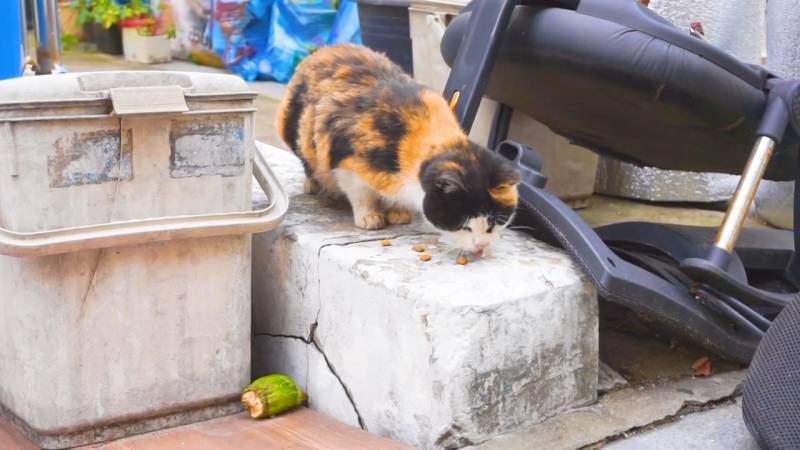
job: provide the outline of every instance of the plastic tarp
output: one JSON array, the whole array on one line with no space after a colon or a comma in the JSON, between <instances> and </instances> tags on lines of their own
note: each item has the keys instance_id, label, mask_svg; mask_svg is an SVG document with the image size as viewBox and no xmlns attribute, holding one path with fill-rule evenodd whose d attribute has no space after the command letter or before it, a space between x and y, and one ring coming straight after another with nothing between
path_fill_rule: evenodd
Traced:
<instances>
[{"instance_id":1,"label":"plastic tarp","mask_svg":"<svg viewBox=\"0 0 800 450\"><path fill-rule=\"evenodd\" d=\"M284 83L290 79L298 63L316 49L322 46L348 42L361 43L356 0L212 0L212 46L227 67L247 80L273 80Z\"/></svg>"}]
</instances>

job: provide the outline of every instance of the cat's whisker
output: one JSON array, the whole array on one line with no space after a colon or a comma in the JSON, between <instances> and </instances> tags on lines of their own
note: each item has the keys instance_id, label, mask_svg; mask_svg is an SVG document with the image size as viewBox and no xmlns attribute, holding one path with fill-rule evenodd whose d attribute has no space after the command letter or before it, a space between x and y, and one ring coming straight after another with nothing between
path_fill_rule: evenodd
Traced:
<instances>
[{"instance_id":1,"label":"cat's whisker","mask_svg":"<svg viewBox=\"0 0 800 450\"><path fill-rule=\"evenodd\" d=\"M514 225L516 226L511 226L506 228L510 230L515 230L519 231L521 230L534 231L534 232L538 230L532 227L520 225Z\"/></svg>"},{"instance_id":2,"label":"cat's whisker","mask_svg":"<svg viewBox=\"0 0 800 450\"><path fill-rule=\"evenodd\" d=\"M444 252L445 257L446 256L450 256L454 252L464 251L460 249L455 247L447 247Z\"/></svg>"}]
</instances>

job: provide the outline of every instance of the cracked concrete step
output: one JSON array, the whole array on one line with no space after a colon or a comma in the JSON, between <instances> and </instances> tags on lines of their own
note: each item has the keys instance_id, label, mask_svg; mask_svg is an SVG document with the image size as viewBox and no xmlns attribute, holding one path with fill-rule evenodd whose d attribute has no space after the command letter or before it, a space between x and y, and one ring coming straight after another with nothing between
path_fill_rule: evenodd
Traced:
<instances>
[{"instance_id":1,"label":"cracked concrete step","mask_svg":"<svg viewBox=\"0 0 800 450\"><path fill-rule=\"evenodd\" d=\"M495 257L459 267L436 243L431 231L420 224L367 232L354 228L348 207L302 194L303 171L298 160L285 151L261 145L260 149L287 189L292 200L290 211L281 228L253 238L253 377L270 372L286 372L308 389L310 407L349 423L421 448L456 447L478 443L500 434L519 430L571 408L593 402L596 397L598 360L596 292L565 253L510 231L495 249ZM434 260L424 263L411 248L414 243L427 242ZM376 241L391 238L394 245L384 248Z\"/></svg>"},{"instance_id":2,"label":"cracked concrete step","mask_svg":"<svg viewBox=\"0 0 800 450\"><path fill-rule=\"evenodd\" d=\"M719 374L709 378L690 378L649 386L631 387L604 395L597 404L560 415L521 432L505 435L472 448L476 450L526 450L530 449L567 450L582 448L614 439L639 429L680 417L685 407L699 408L735 397L746 373L743 369ZM623 448L656 448L649 445ZM667 448L687 448L680 445L672 445Z\"/></svg>"},{"instance_id":3,"label":"cracked concrete step","mask_svg":"<svg viewBox=\"0 0 800 450\"><path fill-rule=\"evenodd\" d=\"M637 450L641 449L656 450L670 450L675 449L694 450L758 450L759 447L748 431L742 417L741 397L734 404L722 406L705 411L679 417L677 421L620 441L613 442L604 448L608 450Z\"/></svg>"}]
</instances>

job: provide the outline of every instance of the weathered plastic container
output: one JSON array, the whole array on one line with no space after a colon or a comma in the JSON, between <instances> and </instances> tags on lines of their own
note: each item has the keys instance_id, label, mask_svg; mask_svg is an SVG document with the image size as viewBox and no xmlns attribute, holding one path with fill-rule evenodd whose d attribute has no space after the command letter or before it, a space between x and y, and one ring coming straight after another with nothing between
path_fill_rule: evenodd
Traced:
<instances>
[{"instance_id":1,"label":"weathered plastic container","mask_svg":"<svg viewBox=\"0 0 800 450\"><path fill-rule=\"evenodd\" d=\"M35 442L45 448L65 448L210 418L237 411L240 391L250 380L250 234L274 228L286 212L287 200L276 179L254 150L252 101L255 95L235 76L160 72L108 72L32 77L0 82L0 363L0 409ZM252 211L251 192L253 175L271 200L265 208Z\"/></svg>"},{"instance_id":2,"label":"weathered plastic container","mask_svg":"<svg viewBox=\"0 0 800 450\"><path fill-rule=\"evenodd\" d=\"M410 0L358 0L359 19L363 44L370 48L384 53L394 62L404 69L408 74L412 74L414 69L412 57L412 47L409 26L409 10Z\"/></svg>"}]
</instances>

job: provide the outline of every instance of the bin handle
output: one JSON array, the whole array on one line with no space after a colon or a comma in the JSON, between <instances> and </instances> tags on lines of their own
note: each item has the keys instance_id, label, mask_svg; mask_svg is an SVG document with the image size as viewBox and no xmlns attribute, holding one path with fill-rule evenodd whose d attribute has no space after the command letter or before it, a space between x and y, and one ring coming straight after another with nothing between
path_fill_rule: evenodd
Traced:
<instances>
[{"instance_id":1,"label":"bin handle","mask_svg":"<svg viewBox=\"0 0 800 450\"><path fill-rule=\"evenodd\" d=\"M176 216L150 219L142 219L27 233L16 232L0 228L0 254L17 257L43 256L90 250L171 240L264 232L274 228L282 221L288 209L288 196L261 154L257 149L253 159L253 175L270 201L269 205L263 209L239 212Z\"/></svg>"}]
</instances>

